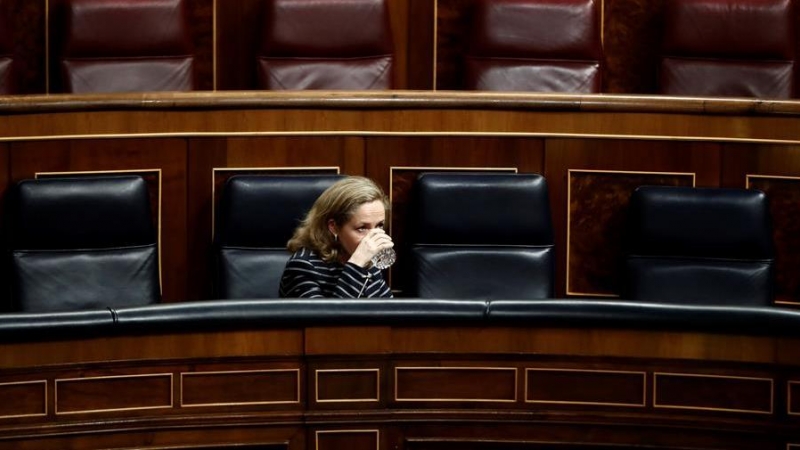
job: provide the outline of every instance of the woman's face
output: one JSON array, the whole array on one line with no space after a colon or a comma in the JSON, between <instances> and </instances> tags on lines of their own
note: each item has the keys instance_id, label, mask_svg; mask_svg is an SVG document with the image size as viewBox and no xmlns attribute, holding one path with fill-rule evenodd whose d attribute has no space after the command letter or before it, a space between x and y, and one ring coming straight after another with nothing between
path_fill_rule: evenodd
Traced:
<instances>
[{"instance_id":1,"label":"woman's face","mask_svg":"<svg viewBox=\"0 0 800 450\"><path fill-rule=\"evenodd\" d=\"M385 222L385 208L381 200L376 200L371 202L363 204L356 210L351 219L340 227L336 225L334 221L330 220L328 224L329 229L334 235L338 235L338 239L341 247L344 251L344 255L341 255L342 260L348 260L358 246L361 240L368 232L374 228L384 228Z\"/></svg>"}]
</instances>

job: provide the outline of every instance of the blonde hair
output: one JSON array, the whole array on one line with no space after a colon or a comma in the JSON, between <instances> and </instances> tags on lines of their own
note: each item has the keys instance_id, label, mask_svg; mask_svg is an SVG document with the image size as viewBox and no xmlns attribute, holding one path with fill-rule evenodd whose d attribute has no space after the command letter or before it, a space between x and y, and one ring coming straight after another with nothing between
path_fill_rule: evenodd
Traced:
<instances>
[{"instance_id":1,"label":"blonde hair","mask_svg":"<svg viewBox=\"0 0 800 450\"><path fill-rule=\"evenodd\" d=\"M287 242L287 249L291 252L295 252L303 248L308 248L314 251L326 262L336 261L339 256L341 248L339 243L329 231L328 224L331 219L339 228L350 220L358 208L364 204L379 200L383 203L385 209L388 213L390 205L386 196L380 187L370 179L358 176L350 176L335 183L323 192L317 199L300 225L295 231L293 237Z\"/></svg>"}]
</instances>

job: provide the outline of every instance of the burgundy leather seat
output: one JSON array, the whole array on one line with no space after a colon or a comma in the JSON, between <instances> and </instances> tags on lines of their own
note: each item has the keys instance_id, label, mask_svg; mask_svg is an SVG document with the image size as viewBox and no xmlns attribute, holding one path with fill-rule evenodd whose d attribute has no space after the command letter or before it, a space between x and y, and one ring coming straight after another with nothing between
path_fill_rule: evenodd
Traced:
<instances>
[{"instance_id":1,"label":"burgundy leather seat","mask_svg":"<svg viewBox=\"0 0 800 450\"><path fill-rule=\"evenodd\" d=\"M659 93L670 95L730 96L766 98L791 98L796 95L795 80L795 17L791 0L670 0L665 3L665 18L659 79Z\"/></svg>"},{"instance_id":2,"label":"burgundy leather seat","mask_svg":"<svg viewBox=\"0 0 800 450\"><path fill-rule=\"evenodd\" d=\"M475 90L558 92L591 93L600 92L602 87L603 55L601 40L601 18L599 0L477 0L472 15L472 24L465 61L465 88Z\"/></svg>"},{"instance_id":3,"label":"burgundy leather seat","mask_svg":"<svg viewBox=\"0 0 800 450\"><path fill-rule=\"evenodd\" d=\"M324 0L308 1L286 0L265 0L263 5L262 38L260 50L257 56L258 83L260 89L289 90L315 89L348 90L393 89L393 45L386 0Z\"/></svg>"},{"instance_id":4,"label":"burgundy leather seat","mask_svg":"<svg viewBox=\"0 0 800 450\"><path fill-rule=\"evenodd\" d=\"M12 18L8 9L8 1L0 0L0 95L15 94L17 86L14 67L14 45L11 24Z\"/></svg>"},{"instance_id":5,"label":"burgundy leather seat","mask_svg":"<svg viewBox=\"0 0 800 450\"><path fill-rule=\"evenodd\" d=\"M194 58L185 2L184 0L65 0L59 15L63 29L63 36L59 61L62 76L61 85L53 90L74 93L107 92L168 91L186 91L194 89Z\"/></svg>"}]
</instances>

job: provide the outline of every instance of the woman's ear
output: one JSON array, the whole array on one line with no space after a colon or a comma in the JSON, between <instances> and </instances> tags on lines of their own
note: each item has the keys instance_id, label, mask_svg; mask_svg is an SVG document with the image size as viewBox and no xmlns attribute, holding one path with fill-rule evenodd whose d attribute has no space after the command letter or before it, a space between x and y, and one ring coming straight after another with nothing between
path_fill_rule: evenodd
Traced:
<instances>
[{"instance_id":1,"label":"woman's ear","mask_svg":"<svg viewBox=\"0 0 800 450\"><path fill-rule=\"evenodd\" d=\"M339 234L338 227L337 227L334 219L329 219L327 225L330 232L333 236L337 236Z\"/></svg>"}]
</instances>

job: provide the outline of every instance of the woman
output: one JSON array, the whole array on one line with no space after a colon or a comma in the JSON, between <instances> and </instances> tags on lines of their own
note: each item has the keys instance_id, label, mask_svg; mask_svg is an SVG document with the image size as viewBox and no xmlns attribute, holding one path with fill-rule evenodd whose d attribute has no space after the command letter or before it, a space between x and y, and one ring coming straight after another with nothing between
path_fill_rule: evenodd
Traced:
<instances>
[{"instance_id":1,"label":"woman","mask_svg":"<svg viewBox=\"0 0 800 450\"><path fill-rule=\"evenodd\" d=\"M281 279L279 293L281 298L359 298L378 297L391 298L392 294L380 270L372 266L371 259L381 250L393 247L393 242L384 229L389 202L382 190L371 180L361 177L347 177L333 185L320 195L288 243L288 250L293 253L287 264Z\"/></svg>"}]
</instances>

